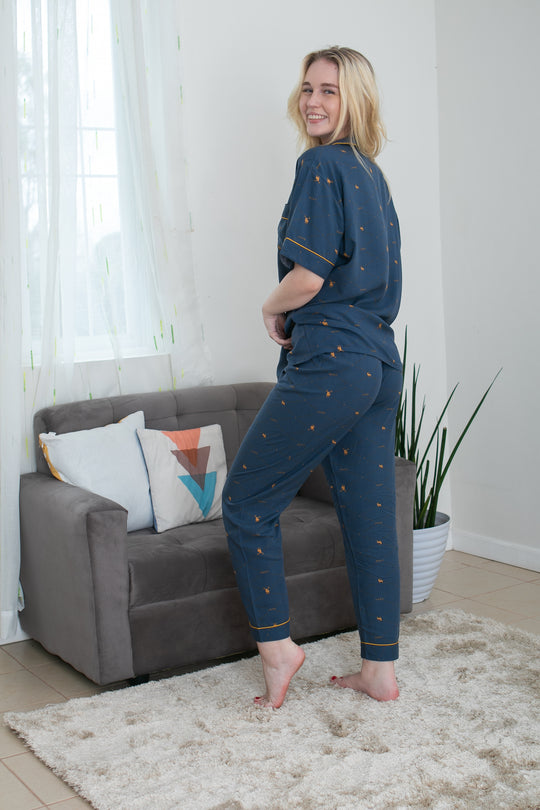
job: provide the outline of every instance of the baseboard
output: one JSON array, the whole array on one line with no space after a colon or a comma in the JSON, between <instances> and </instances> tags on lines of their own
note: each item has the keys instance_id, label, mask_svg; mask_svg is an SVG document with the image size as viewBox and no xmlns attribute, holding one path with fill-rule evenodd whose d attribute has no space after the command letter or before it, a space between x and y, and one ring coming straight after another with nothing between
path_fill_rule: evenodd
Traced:
<instances>
[{"instance_id":1,"label":"baseboard","mask_svg":"<svg viewBox=\"0 0 540 810\"><path fill-rule=\"evenodd\" d=\"M488 559L538 572L540 572L540 549L499 539L476 534L453 528L452 533L452 549Z\"/></svg>"}]
</instances>

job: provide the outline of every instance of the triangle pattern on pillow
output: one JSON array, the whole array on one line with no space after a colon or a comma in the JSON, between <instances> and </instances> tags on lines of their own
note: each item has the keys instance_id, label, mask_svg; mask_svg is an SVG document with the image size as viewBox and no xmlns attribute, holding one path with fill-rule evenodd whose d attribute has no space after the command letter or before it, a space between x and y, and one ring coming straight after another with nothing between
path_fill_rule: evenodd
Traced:
<instances>
[{"instance_id":1,"label":"triangle pattern on pillow","mask_svg":"<svg viewBox=\"0 0 540 810\"><path fill-rule=\"evenodd\" d=\"M179 480L183 482L197 502L205 518L208 515L213 503L217 477L217 471L207 473L204 477L204 489L199 485L192 475L182 476L178 476Z\"/></svg>"},{"instance_id":2,"label":"triangle pattern on pillow","mask_svg":"<svg viewBox=\"0 0 540 810\"><path fill-rule=\"evenodd\" d=\"M205 447L173 450L170 451L176 458L179 464L188 472L191 477L198 485L201 490L204 490L208 463L210 452L210 446ZM182 480L185 477L178 477Z\"/></svg>"},{"instance_id":3,"label":"triangle pattern on pillow","mask_svg":"<svg viewBox=\"0 0 540 810\"><path fill-rule=\"evenodd\" d=\"M208 515L212 507L217 481L217 471L207 472L211 446L198 447L201 432L199 428L180 431L161 431L176 445L176 449L170 451L175 457L179 465L188 472L188 475L177 475L178 479L184 484L194 498L201 510L204 518Z\"/></svg>"}]
</instances>

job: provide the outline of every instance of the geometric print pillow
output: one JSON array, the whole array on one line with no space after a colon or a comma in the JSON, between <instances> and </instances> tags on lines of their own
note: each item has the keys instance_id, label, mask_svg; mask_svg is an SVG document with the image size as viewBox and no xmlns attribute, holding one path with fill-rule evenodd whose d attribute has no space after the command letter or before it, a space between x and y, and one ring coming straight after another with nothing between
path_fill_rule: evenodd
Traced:
<instances>
[{"instance_id":1,"label":"geometric print pillow","mask_svg":"<svg viewBox=\"0 0 540 810\"><path fill-rule=\"evenodd\" d=\"M221 504L222 492L227 473L226 462L221 426L217 424L194 429L174 431L163 431L148 429L137 429L148 473L154 520L154 527L157 532L163 532L170 528L221 517L222 511Z\"/></svg>"}]
</instances>

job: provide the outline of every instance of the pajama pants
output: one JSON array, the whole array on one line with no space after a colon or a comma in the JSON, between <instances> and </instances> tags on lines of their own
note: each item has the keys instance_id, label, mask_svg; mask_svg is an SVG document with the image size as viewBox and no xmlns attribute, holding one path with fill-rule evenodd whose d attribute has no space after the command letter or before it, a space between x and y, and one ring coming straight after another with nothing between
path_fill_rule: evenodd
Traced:
<instances>
[{"instance_id":1,"label":"pajama pants","mask_svg":"<svg viewBox=\"0 0 540 810\"><path fill-rule=\"evenodd\" d=\"M360 636L362 658L381 661L398 658L399 614L399 569L396 529L394 439L396 414L402 381L402 373L365 354L328 352L296 365L289 362L250 428L230 469L223 495L223 516L236 577L254 638L259 642L288 638L290 621L279 519L311 471L321 462L333 494L344 542L347 567Z\"/></svg>"}]
</instances>

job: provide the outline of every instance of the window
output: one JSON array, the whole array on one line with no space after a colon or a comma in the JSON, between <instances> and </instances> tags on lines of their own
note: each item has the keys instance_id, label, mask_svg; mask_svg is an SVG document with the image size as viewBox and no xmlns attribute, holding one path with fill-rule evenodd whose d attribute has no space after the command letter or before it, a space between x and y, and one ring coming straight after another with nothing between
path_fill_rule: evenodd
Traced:
<instances>
[{"instance_id":1,"label":"window","mask_svg":"<svg viewBox=\"0 0 540 810\"><path fill-rule=\"evenodd\" d=\"M79 0L55 4L40 0L17 0L17 18L19 65L19 120L23 218L26 229L26 297L30 329L26 329L26 349L38 365L46 306L59 306L60 313L57 351L76 361L113 358L116 344L124 355L143 355L157 351L147 322L145 281L135 276L139 269L125 266L122 247L122 214L119 202L118 135L116 123L109 0ZM56 283L52 265L58 264ZM60 5L58 20L52 16Z\"/></svg>"}]
</instances>

